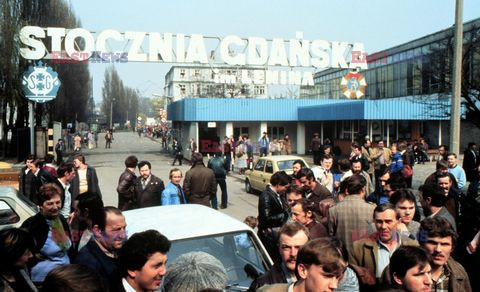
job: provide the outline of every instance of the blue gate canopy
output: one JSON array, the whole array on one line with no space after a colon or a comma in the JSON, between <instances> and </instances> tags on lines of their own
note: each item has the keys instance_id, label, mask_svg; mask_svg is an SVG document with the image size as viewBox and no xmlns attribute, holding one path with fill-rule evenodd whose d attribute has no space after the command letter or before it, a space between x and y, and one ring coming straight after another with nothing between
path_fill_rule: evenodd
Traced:
<instances>
[{"instance_id":1,"label":"blue gate canopy","mask_svg":"<svg viewBox=\"0 0 480 292\"><path fill-rule=\"evenodd\" d=\"M409 97L374 100L292 99L236 99L214 98L186 98L168 105L168 120L177 121L206 122L211 121L284 121L288 122L305 121L361 120L449 120L450 106L449 98L428 97L430 98Z\"/></svg>"},{"instance_id":2,"label":"blue gate canopy","mask_svg":"<svg viewBox=\"0 0 480 292\"><path fill-rule=\"evenodd\" d=\"M411 97L396 98L375 100L358 100L340 103L324 105L301 107L298 110L299 121L323 121L346 120L449 120L451 103L449 98L440 99L436 98L422 98L413 96Z\"/></svg>"}]
</instances>

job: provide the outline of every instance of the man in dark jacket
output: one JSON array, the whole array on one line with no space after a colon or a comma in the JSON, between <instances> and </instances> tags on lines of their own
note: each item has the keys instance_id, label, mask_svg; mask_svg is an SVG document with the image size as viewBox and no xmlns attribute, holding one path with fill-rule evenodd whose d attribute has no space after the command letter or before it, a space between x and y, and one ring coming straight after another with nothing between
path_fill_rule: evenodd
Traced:
<instances>
[{"instance_id":1,"label":"man in dark jacket","mask_svg":"<svg viewBox=\"0 0 480 292\"><path fill-rule=\"evenodd\" d=\"M310 144L310 150L312 151L314 163L316 165L320 165L322 153L321 145L321 141L318 133L314 133L313 137Z\"/></svg>"},{"instance_id":2,"label":"man in dark jacket","mask_svg":"<svg viewBox=\"0 0 480 292\"><path fill-rule=\"evenodd\" d=\"M32 162L35 160L35 156L33 154L29 154L25 160L25 165L21 170L19 176L19 194L21 194L29 199L33 197L32 192L32 180L34 179L34 175L30 170Z\"/></svg>"},{"instance_id":3,"label":"man in dark jacket","mask_svg":"<svg viewBox=\"0 0 480 292\"><path fill-rule=\"evenodd\" d=\"M216 194L216 181L214 172L210 169L206 167L203 162L203 158L202 154L197 152L192 154L191 161L192 165L191 169L187 171L185 177L183 185L184 192L188 203L201 204L210 207L210 198Z\"/></svg>"},{"instance_id":4,"label":"man in dark jacket","mask_svg":"<svg viewBox=\"0 0 480 292\"><path fill-rule=\"evenodd\" d=\"M285 198L285 194L291 182L291 178L284 171L280 171L271 176L270 183L262 193L259 198L258 209L258 217L259 223L258 230L258 234L264 245L271 256L274 260L279 258L279 254L276 245L278 238L278 229L289 219L288 204Z\"/></svg>"},{"instance_id":5,"label":"man in dark jacket","mask_svg":"<svg viewBox=\"0 0 480 292\"><path fill-rule=\"evenodd\" d=\"M151 166L150 162L146 161L142 161L138 163L138 167L140 175L136 180L135 185L135 198L137 208L141 208L161 205L161 194L165 188L162 180L151 173Z\"/></svg>"},{"instance_id":6,"label":"man in dark jacket","mask_svg":"<svg viewBox=\"0 0 480 292\"><path fill-rule=\"evenodd\" d=\"M269 285L279 283L292 283L296 281L295 271L297 255L299 250L309 239L308 229L298 222L289 222L282 226L279 232L278 249L281 256L281 260L275 262L271 269L261 276L252 282L248 291L255 291L259 288L265 285Z\"/></svg>"},{"instance_id":7,"label":"man in dark jacket","mask_svg":"<svg viewBox=\"0 0 480 292\"><path fill-rule=\"evenodd\" d=\"M476 190L478 186L480 178L480 159L476 143L470 142L467 148L464 153L463 166L462 166L465 171L466 175L466 179L471 183L471 189Z\"/></svg>"},{"instance_id":8,"label":"man in dark jacket","mask_svg":"<svg viewBox=\"0 0 480 292\"><path fill-rule=\"evenodd\" d=\"M30 167L30 171L32 172L34 176L32 177L31 184L30 189L31 187L30 200L36 204L38 203L38 199L37 197L40 187L45 184L54 182L55 179L49 172L42 168L43 164L42 160L36 159L31 163Z\"/></svg>"},{"instance_id":9,"label":"man in dark jacket","mask_svg":"<svg viewBox=\"0 0 480 292\"><path fill-rule=\"evenodd\" d=\"M95 193L102 197L100 189L98 183L98 178L95 169L85 163L85 158L82 154L78 154L73 157L73 163L75 167L76 171L75 177L72 181L70 190L72 198L72 203L78 195L87 192Z\"/></svg>"},{"instance_id":10,"label":"man in dark jacket","mask_svg":"<svg viewBox=\"0 0 480 292\"><path fill-rule=\"evenodd\" d=\"M117 253L123 245L126 238L125 229L126 223L125 218L119 209L112 207L104 207L105 216L92 216L93 232L93 236L85 246L79 252L75 260L75 264L81 264L95 271L110 288L109 291L114 291L115 283L117 277Z\"/></svg>"},{"instance_id":11,"label":"man in dark jacket","mask_svg":"<svg viewBox=\"0 0 480 292\"><path fill-rule=\"evenodd\" d=\"M227 167L225 165L225 161L218 152L215 152L214 157L208 161L208 168L214 172L216 181L219 186L220 186L222 194L221 199L221 209L227 208L228 203L228 198L226 180L226 171ZM214 209L217 209L217 204L218 206L217 200L216 191L215 194L212 198L211 202Z\"/></svg>"},{"instance_id":12,"label":"man in dark jacket","mask_svg":"<svg viewBox=\"0 0 480 292\"><path fill-rule=\"evenodd\" d=\"M118 208L123 211L133 209L135 208L135 184L136 180L135 169L137 167L138 159L134 155L126 157L125 164L126 168L119 178L119 182L117 187L118 199Z\"/></svg>"}]
</instances>

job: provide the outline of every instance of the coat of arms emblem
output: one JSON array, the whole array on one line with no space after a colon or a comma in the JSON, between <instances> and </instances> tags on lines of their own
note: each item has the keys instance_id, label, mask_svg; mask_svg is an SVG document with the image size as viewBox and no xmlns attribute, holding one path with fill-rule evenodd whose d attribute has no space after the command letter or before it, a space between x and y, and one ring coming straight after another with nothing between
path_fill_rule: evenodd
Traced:
<instances>
[{"instance_id":1,"label":"coat of arms emblem","mask_svg":"<svg viewBox=\"0 0 480 292\"><path fill-rule=\"evenodd\" d=\"M58 74L50 67L44 66L42 62L40 62L35 66L29 66L28 70L25 71L22 77L22 88L26 97L30 100L35 102L44 103L56 98L57 93L61 83L58 78Z\"/></svg>"},{"instance_id":2,"label":"coat of arms emblem","mask_svg":"<svg viewBox=\"0 0 480 292\"><path fill-rule=\"evenodd\" d=\"M365 91L367 84L365 79L364 76L357 72L353 71L346 74L343 78L342 76L341 84L341 88L343 93L347 98L356 99L360 98L365 95Z\"/></svg>"}]
</instances>

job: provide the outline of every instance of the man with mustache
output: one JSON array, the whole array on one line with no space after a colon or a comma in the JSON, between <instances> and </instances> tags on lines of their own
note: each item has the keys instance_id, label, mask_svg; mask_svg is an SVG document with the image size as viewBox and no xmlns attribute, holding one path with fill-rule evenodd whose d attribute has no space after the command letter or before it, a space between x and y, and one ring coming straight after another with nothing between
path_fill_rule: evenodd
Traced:
<instances>
[{"instance_id":1,"label":"man with mustache","mask_svg":"<svg viewBox=\"0 0 480 292\"><path fill-rule=\"evenodd\" d=\"M420 233L425 235L424 241L420 237L420 246L431 255L431 272L433 284L432 291L463 291L467 292L472 291L467 273L461 264L457 262L450 256L454 248L457 236L450 224L443 218L437 216L432 218L427 218L421 222Z\"/></svg>"},{"instance_id":2,"label":"man with mustache","mask_svg":"<svg viewBox=\"0 0 480 292\"><path fill-rule=\"evenodd\" d=\"M249 291L255 291L260 287L267 285L278 283L294 283L297 279L295 275L296 260L299 249L309 240L309 233L306 227L297 222L288 222L279 230L279 250L281 257L281 261L275 263L273 267L269 271L252 282Z\"/></svg>"}]
</instances>

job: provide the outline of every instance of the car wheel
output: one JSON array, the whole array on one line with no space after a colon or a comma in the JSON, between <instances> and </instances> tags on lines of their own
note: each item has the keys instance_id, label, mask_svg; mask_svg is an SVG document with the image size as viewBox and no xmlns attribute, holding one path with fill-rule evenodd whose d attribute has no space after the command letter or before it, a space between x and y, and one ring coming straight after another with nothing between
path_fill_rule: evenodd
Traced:
<instances>
[{"instance_id":1,"label":"car wheel","mask_svg":"<svg viewBox=\"0 0 480 292\"><path fill-rule=\"evenodd\" d=\"M248 193L252 194L253 192L253 190L250 183L248 179L246 179L245 182L245 191Z\"/></svg>"}]
</instances>

